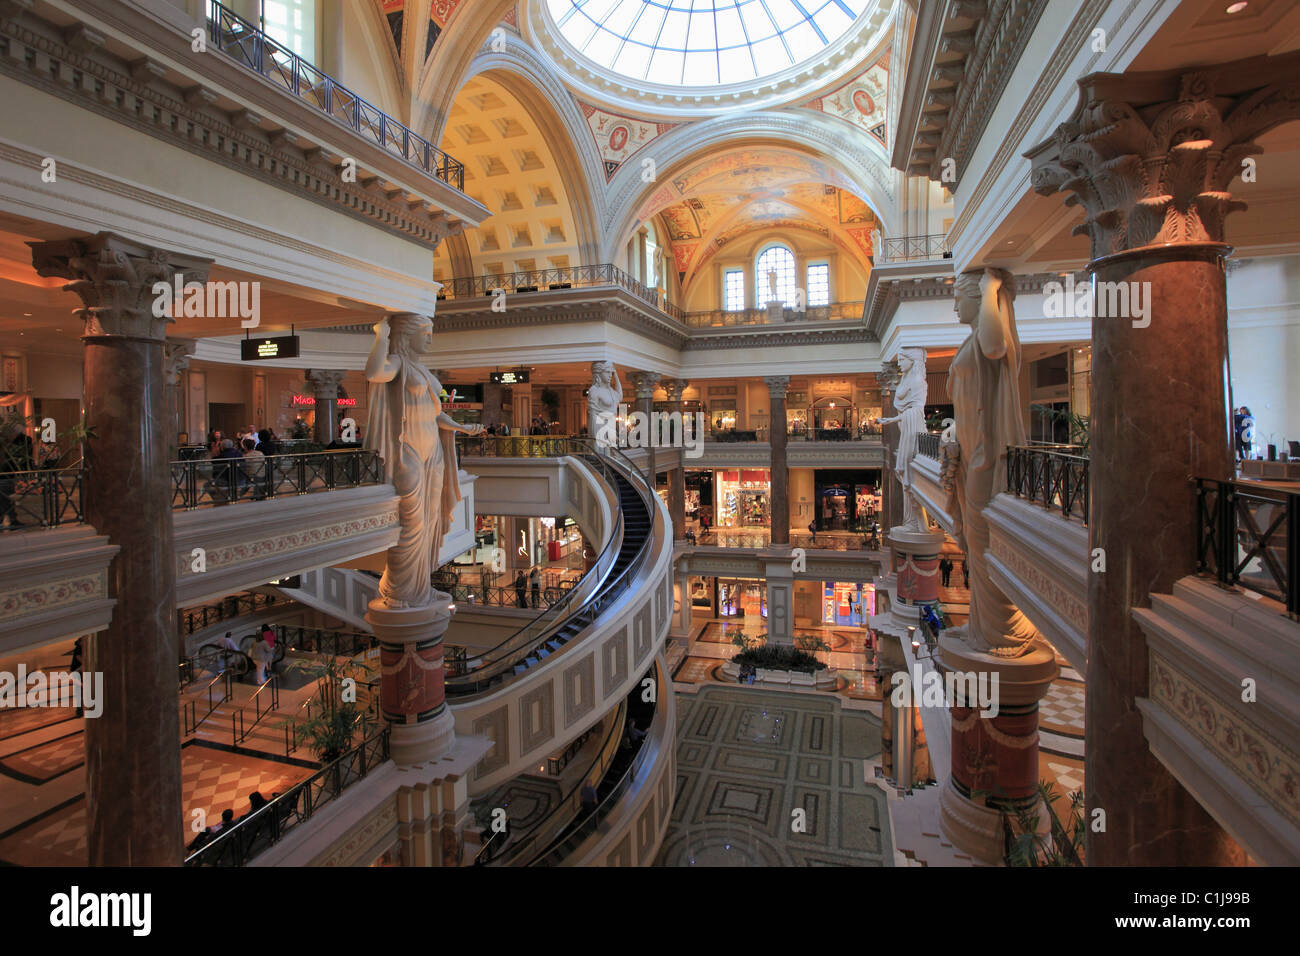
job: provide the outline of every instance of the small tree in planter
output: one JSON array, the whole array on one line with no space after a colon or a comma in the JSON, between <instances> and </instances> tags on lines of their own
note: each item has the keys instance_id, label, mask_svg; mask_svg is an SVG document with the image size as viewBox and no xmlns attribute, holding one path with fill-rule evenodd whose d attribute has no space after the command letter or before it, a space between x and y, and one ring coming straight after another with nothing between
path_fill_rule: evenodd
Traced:
<instances>
[{"instance_id":1,"label":"small tree in planter","mask_svg":"<svg viewBox=\"0 0 1300 956\"><path fill-rule=\"evenodd\" d=\"M557 420L558 415L558 409L560 402L560 396L558 392L551 388L543 388L540 393L539 400L541 404L548 412L548 422Z\"/></svg>"},{"instance_id":2,"label":"small tree in planter","mask_svg":"<svg viewBox=\"0 0 1300 956\"><path fill-rule=\"evenodd\" d=\"M1050 827L1047 836L1037 834L1038 824L1037 804L1016 811L1016 825L1007 858L1008 865L1032 867L1082 866L1080 854L1085 839L1084 798L1081 789L1070 794L1068 826L1058 823L1051 807L1060 797L1054 784L1040 780L1038 786L1042 812L1048 814ZM1010 819L1004 814L1004 820L1009 827Z\"/></svg>"},{"instance_id":3,"label":"small tree in planter","mask_svg":"<svg viewBox=\"0 0 1300 956\"><path fill-rule=\"evenodd\" d=\"M297 661L290 666L310 674L318 679L318 691L308 719L295 728L295 743L308 743L322 764L333 763L349 749L357 723L367 709L364 701L359 702L358 689L366 687L373 674L372 668L356 660L341 660L331 653L322 663Z\"/></svg>"}]
</instances>

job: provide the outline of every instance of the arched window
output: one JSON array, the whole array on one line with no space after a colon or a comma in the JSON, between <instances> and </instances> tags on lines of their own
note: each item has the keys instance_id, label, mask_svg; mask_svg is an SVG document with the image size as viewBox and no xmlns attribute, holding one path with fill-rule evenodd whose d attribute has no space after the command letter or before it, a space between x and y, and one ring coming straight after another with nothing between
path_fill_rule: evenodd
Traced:
<instances>
[{"instance_id":1,"label":"arched window","mask_svg":"<svg viewBox=\"0 0 1300 956\"><path fill-rule=\"evenodd\" d=\"M761 308L774 298L772 286L772 274L775 273L775 299L780 301L787 307L793 308L796 304L795 256L787 246L775 245L764 250L756 259L756 305Z\"/></svg>"}]
</instances>

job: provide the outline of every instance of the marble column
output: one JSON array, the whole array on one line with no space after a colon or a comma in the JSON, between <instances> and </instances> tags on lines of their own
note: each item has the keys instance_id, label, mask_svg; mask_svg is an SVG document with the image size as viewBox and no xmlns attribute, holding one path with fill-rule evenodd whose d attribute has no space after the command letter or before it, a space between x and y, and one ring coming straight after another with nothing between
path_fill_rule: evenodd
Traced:
<instances>
[{"instance_id":1,"label":"marble column","mask_svg":"<svg viewBox=\"0 0 1300 956\"><path fill-rule=\"evenodd\" d=\"M327 445L339 438L337 407L338 390L347 372L340 370L308 369L305 373L305 378L312 386L314 401L314 441L323 445Z\"/></svg>"},{"instance_id":2,"label":"marble column","mask_svg":"<svg viewBox=\"0 0 1300 956\"><path fill-rule=\"evenodd\" d=\"M690 575L688 571L680 569L680 564L676 576L677 587L680 597L680 602L675 613L672 628L674 636L685 638L689 637L692 624L692 607L690 589Z\"/></svg>"},{"instance_id":3,"label":"marble column","mask_svg":"<svg viewBox=\"0 0 1300 956\"><path fill-rule=\"evenodd\" d=\"M169 475L164 341L167 316L155 317L155 283L206 282L210 262L149 247L107 232L89 238L31 243L37 274L73 280L64 290L77 293L85 307L76 314L84 321L83 399L86 424L93 434L84 448L89 475L84 486L85 520L119 549L108 568L109 596L116 601L110 626L87 641L84 674L103 674L103 714L85 722L88 863L97 866L173 866L182 862L186 808L182 806L175 586L177 572Z\"/></svg>"},{"instance_id":4,"label":"marble column","mask_svg":"<svg viewBox=\"0 0 1300 956\"><path fill-rule=\"evenodd\" d=\"M764 379L770 394L770 494L771 516L771 542L773 546L789 548L790 540L789 475L787 452L786 399L789 383L789 376L771 376Z\"/></svg>"},{"instance_id":5,"label":"marble column","mask_svg":"<svg viewBox=\"0 0 1300 956\"><path fill-rule=\"evenodd\" d=\"M646 415L646 473L651 489L655 488L657 476L653 438L655 430L651 427L654 421L653 414L654 392L660 381L661 373L649 371L634 371L631 376L637 400L637 410Z\"/></svg>"},{"instance_id":6,"label":"marble column","mask_svg":"<svg viewBox=\"0 0 1300 956\"><path fill-rule=\"evenodd\" d=\"M685 468L684 450L679 456L677 467L670 471L669 500L669 508L673 525L673 538L676 543L684 543L686 528L684 468ZM681 413L683 418L683 429L685 429L685 413L681 411L682 393L689 383L685 380L665 378L662 383L667 393L667 401L673 406L671 410Z\"/></svg>"},{"instance_id":7,"label":"marble column","mask_svg":"<svg viewBox=\"0 0 1300 956\"><path fill-rule=\"evenodd\" d=\"M1224 222L1228 213L1244 207L1229 192L1261 134L1300 115L1294 80L1300 73L1300 52L1188 70L1131 75L1095 74L1080 81L1080 105L1050 140L1030 151L1033 186L1043 195L1069 191L1068 204L1083 206L1094 277L1090 548L1104 550L1107 569L1090 575L1085 786L1088 812L1105 811L1106 830L1087 834L1089 865L1223 865L1243 863L1244 852L1149 750L1136 700L1148 697L1149 657L1143 633L1133 620L1132 609L1149 606L1151 592L1170 593L1174 581L1196 570L1194 477L1230 479L1233 473L1227 339Z\"/></svg>"},{"instance_id":8,"label":"marble column","mask_svg":"<svg viewBox=\"0 0 1300 956\"><path fill-rule=\"evenodd\" d=\"M531 431L533 415L532 402L532 388L531 383L523 383L510 386L512 417L511 427L512 435L528 435Z\"/></svg>"},{"instance_id":9,"label":"marble column","mask_svg":"<svg viewBox=\"0 0 1300 956\"><path fill-rule=\"evenodd\" d=\"M899 440L899 428L896 422L882 427L882 441L884 449L884 462L881 485L882 495L881 509L878 518L883 536L893 527L902 523L902 490L895 471L896 450ZM888 418L898 414L893 403L894 394L902 374L896 361L882 362L882 369L876 376L880 384L882 401L882 417Z\"/></svg>"},{"instance_id":10,"label":"marble column","mask_svg":"<svg viewBox=\"0 0 1300 956\"><path fill-rule=\"evenodd\" d=\"M180 432L185 430L187 400L185 392L185 373L195 350L195 343L191 340L170 340L164 344L164 378L166 386L167 426L166 440L169 457L174 458L178 448L178 437ZM189 435L190 441L203 441L204 435Z\"/></svg>"}]
</instances>

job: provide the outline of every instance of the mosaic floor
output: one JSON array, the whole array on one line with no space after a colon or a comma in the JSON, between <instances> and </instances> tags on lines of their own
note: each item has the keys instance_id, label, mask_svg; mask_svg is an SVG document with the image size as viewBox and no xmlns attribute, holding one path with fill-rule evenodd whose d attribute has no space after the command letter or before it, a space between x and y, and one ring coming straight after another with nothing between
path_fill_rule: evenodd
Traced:
<instances>
[{"instance_id":1,"label":"mosaic floor","mask_svg":"<svg viewBox=\"0 0 1300 956\"><path fill-rule=\"evenodd\" d=\"M311 774L310 768L235 754L192 743L182 749L183 806L187 843L195 835L188 830L195 810L202 810L208 825L219 821L222 810L233 809L237 819L249 810L249 794L258 791L268 798L275 794L282 793ZM59 866L85 866L87 858L87 826L84 794L79 794L39 815L0 834L0 865Z\"/></svg>"},{"instance_id":2,"label":"mosaic floor","mask_svg":"<svg viewBox=\"0 0 1300 956\"><path fill-rule=\"evenodd\" d=\"M837 697L706 686L693 695L677 695L677 790L671 822L656 866L881 866L892 862L884 794L864 782L864 762L880 752L880 723L872 714L844 710Z\"/></svg>"}]
</instances>

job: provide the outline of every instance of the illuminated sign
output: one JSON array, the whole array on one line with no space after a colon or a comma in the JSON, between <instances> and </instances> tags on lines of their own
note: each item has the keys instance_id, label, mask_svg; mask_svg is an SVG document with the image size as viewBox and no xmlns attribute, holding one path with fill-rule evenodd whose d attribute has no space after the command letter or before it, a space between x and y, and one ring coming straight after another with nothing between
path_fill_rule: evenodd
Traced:
<instances>
[{"instance_id":1,"label":"illuminated sign","mask_svg":"<svg viewBox=\"0 0 1300 956\"><path fill-rule=\"evenodd\" d=\"M299 337L295 335L272 338L253 339L249 338L241 340L241 358L245 361L287 358L295 358L299 356L300 346Z\"/></svg>"},{"instance_id":2,"label":"illuminated sign","mask_svg":"<svg viewBox=\"0 0 1300 956\"><path fill-rule=\"evenodd\" d=\"M316 399L312 396L293 395L291 402L294 407L312 406L316 403ZM336 398L336 407L355 407L357 404L357 399L353 398Z\"/></svg>"},{"instance_id":3,"label":"illuminated sign","mask_svg":"<svg viewBox=\"0 0 1300 956\"><path fill-rule=\"evenodd\" d=\"M529 370L519 370L517 371L496 372L490 373L490 382L494 384L510 385L528 383L530 375Z\"/></svg>"}]
</instances>

